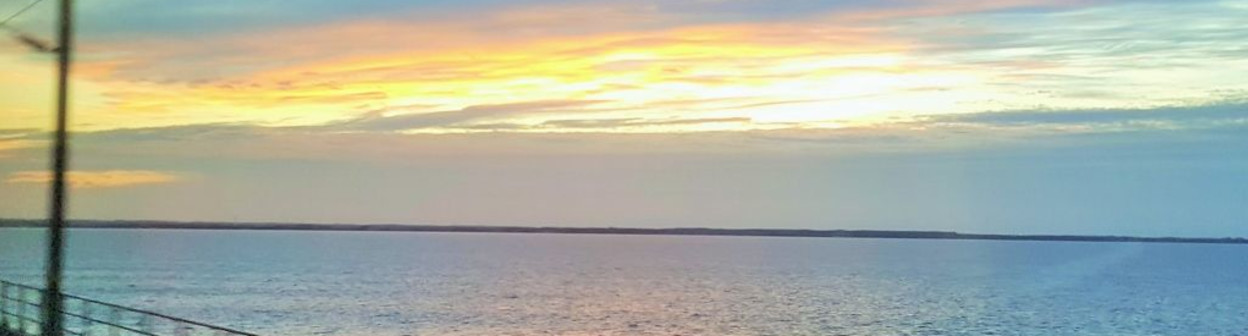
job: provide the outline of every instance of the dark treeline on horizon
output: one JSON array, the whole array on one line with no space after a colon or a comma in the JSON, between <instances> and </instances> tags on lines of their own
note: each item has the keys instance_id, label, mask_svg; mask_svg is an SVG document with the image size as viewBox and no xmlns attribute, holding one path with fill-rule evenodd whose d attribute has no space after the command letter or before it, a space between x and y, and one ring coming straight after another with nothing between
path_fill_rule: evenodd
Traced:
<instances>
[{"instance_id":1,"label":"dark treeline on horizon","mask_svg":"<svg viewBox=\"0 0 1248 336\"><path fill-rule=\"evenodd\" d=\"M209 222L139 221L74 220L69 223L71 228L120 229L183 229L206 230L283 230L306 231L362 231L385 232L457 232L480 233L535 233L657 235L739 236L866 238L928 239L1001 240L1042 241L1113 242L1161 242L1184 243L1248 244L1248 239L1240 237L1208 238L1152 237L1078 235L1025 235L960 233L951 231L854 230L768 229L678 228L562 227L490 226L376 224L317 224L295 223L243 223ZM46 220L12 219L0 219L0 228L35 228L46 226Z\"/></svg>"}]
</instances>

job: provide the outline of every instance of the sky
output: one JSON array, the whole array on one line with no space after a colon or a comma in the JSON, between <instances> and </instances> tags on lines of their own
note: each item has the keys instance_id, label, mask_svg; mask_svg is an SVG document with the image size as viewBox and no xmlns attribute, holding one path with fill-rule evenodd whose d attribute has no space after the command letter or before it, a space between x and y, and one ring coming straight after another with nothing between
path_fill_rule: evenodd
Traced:
<instances>
[{"instance_id":1,"label":"sky","mask_svg":"<svg viewBox=\"0 0 1248 336\"><path fill-rule=\"evenodd\" d=\"M233 1L79 0L77 50L73 81L70 217L83 219L476 225L943 230L984 233L1109 234L1157 236L1248 236L1248 80L1248 0L1128 1L1094 0L847 0L687 0ZM0 46L0 218L45 218L54 60L5 37ZM11 21L10 27L51 41L54 5L48 1ZM0 15L15 12L29 2L0 0Z\"/></svg>"}]
</instances>

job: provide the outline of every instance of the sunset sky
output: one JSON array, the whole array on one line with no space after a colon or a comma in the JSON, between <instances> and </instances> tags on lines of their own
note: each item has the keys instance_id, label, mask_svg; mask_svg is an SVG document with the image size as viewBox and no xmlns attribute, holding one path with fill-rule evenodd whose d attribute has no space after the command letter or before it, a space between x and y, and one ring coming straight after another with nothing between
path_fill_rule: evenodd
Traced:
<instances>
[{"instance_id":1,"label":"sunset sky","mask_svg":"<svg viewBox=\"0 0 1248 336\"><path fill-rule=\"evenodd\" d=\"M1248 34L1248 1L944 0L887 1L735 0L612 1L512 0L408 1L389 0L211 1L85 0L79 2L79 44L73 84L72 218L418 224L956 230L964 232L1248 236ZM53 57L32 52L6 35L0 48L0 219L45 217L48 132L51 126ZM54 4L47 1L9 23L17 29L51 41ZM0 15L9 16L27 1L0 1Z\"/></svg>"}]
</instances>

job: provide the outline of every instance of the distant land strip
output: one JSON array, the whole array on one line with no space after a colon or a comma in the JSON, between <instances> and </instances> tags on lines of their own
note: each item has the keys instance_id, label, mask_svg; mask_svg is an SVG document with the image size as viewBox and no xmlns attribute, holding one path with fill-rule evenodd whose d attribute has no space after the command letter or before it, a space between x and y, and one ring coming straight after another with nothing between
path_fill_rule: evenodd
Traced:
<instances>
[{"instance_id":1,"label":"distant land strip","mask_svg":"<svg viewBox=\"0 0 1248 336\"><path fill-rule=\"evenodd\" d=\"M961 233L950 231L851 230L769 229L672 228L562 227L488 226L377 224L317 224L295 223L238 223L214 222L134 221L76 220L70 222L70 228L115 229L172 229L195 230L277 230L300 231L356 231L379 232L438 232L592 234L649 235L730 236L791 237L874 238L917 239L994 240L1033 241L1112 242L1186 243L1231 244L1248 244L1248 239L1240 237L1208 238L1059 235L1022 235ZM0 219L0 228L46 228L46 220Z\"/></svg>"}]
</instances>

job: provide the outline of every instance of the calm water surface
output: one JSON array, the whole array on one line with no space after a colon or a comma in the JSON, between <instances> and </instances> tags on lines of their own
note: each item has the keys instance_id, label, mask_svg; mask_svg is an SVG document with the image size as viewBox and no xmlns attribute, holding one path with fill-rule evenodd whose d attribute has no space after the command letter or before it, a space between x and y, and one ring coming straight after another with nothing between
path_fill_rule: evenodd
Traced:
<instances>
[{"instance_id":1,"label":"calm water surface","mask_svg":"<svg viewBox=\"0 0 1248 336\"><path fill-rule=\"evenodd\" d=\"M132 230L76 230L71 233L67 285L71 293L271 335L1248 335L1248 246L1175 244L956 241L855 239L504 234ZM0 228L0 277L39 284L42 231Z\"/></svg>"}]
</instances>

